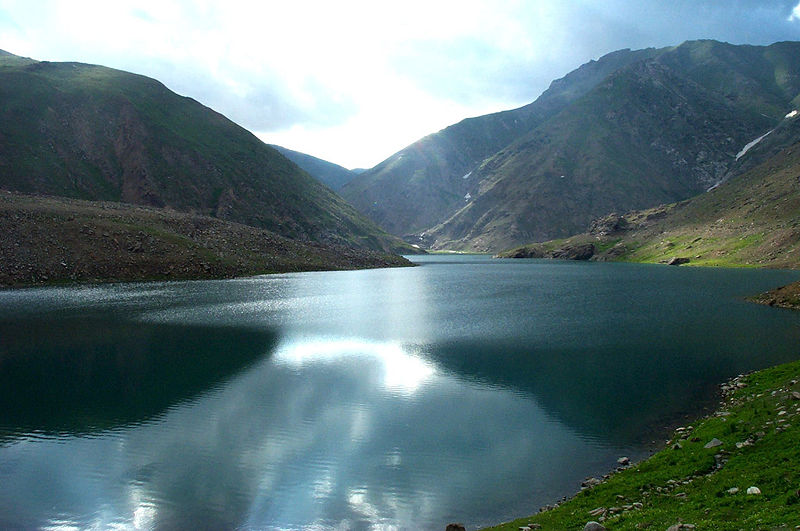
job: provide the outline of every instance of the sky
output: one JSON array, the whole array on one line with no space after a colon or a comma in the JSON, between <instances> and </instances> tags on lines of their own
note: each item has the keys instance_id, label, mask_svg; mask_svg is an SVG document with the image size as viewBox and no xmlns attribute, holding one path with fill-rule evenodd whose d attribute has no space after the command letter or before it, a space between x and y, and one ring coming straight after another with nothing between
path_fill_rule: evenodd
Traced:
<instances>
[{"instance_id":1,"label":"sky","mask_svg":"<svg viewBox=\"0 0 800 531\"><path fill-rule=\"evenodd\" d=\"M175 92L193 98L230 118L262 139L351 168L369 168L422 137L468 117L518 107L534 101L552 82L584 63L617 49L673 46L690 39L709 38L737 44L763 45L782 40L800 40L800 3L796 0L582 0L335 1L85 0L0 0L0 49L39 60L74 61L104 65L156 78Z\"/></svg>"}]
</instances>

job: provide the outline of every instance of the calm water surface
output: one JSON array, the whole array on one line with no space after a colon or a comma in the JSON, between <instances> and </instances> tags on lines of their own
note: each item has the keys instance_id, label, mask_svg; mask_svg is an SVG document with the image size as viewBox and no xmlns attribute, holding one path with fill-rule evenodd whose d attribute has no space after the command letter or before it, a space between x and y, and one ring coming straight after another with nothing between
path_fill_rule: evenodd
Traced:
<instances>
[{"instance_id":1,"label":"calm water surface","mask_svg":"<svg viewBox=\"0 0 800 531\"><path fill-rule=\"evenodd\" d=\"M605 473L621 455L643 458L664 427L713 404L715 386L729 376L800 357L800 314L743 302L742 297L798 279L798 272L700 269L614 264L492 260L484 257L417 257L421 268L293 274L227 281L129 284L2 291L0 304L0 527L86 528L441 529L452 520L473 527L526 515L576 490L585 476Z\"/></svg>"}]
</instances>

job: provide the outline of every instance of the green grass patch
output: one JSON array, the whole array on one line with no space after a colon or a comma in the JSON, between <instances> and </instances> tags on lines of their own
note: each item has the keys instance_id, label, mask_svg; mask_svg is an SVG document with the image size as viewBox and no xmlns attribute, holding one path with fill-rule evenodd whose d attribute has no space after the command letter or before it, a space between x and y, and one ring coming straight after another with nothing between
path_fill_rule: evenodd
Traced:
<instances>
[{"instance_id":1,"label":"green grass patch","mask_svg":"<svg viewBox=\"0 0 800 531\"><path fill-rule=\"evenodd\" d=\"M664 529L679 522L694 524L699 529L729 530L748 529L792 529L800 523L800 416L800 401L792 394L800 391L800 360L754 373L730 382L724 402L716 413L675 432L664 449L637 465L612 475L606 482L585 490L555 509L490 528L496 530L515 530L529 523L538 523L546 530L582 529L588 520L600 521L608 529ZM705 449L706 444L715 438L723 443L719 446ZM757 487L761 494L747 494L749 487Z\"/></svg>"}]
</instances>

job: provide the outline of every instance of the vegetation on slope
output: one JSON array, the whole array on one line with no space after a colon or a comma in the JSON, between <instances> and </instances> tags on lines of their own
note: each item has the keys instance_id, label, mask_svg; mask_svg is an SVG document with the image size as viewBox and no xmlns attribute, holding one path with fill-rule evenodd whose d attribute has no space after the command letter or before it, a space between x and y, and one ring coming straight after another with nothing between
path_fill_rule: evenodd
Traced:
<instances>
[{"instance_id":1,"label":"vegetation on slope","mask_svg":"<svg viewBox=\"0 0 800 531\"><path fill-rule=\"evenodd\" d=\"M16 286L59 282L170 279L208 279L294 271L346 269L411 265L408 261L398 256L367 250L320 243L291 240L265 230L208 217L162 209L109 202L94 202L0 192L0 286Z\"/></svg>"},{"instance_id":2,"label":"vegetation on slope","mask_svg":"<svg viewBox=\"0 0 800 531\"><path fill-rule=\"evenodd\" d=\"M800 470L795 466L800 458L800 370L800 362L794 362L736 378L723 386L724 401L716 413L693 424L676 430L663 450L635 466L622 468L603 482L587 481L587 485L594 484L560 506L533 516L491 528L495 530L517 530L524 526L546 530L581 530L588 521L599 521L607 529L662 529L681 523L691 528L722 530L791 528L800 523Z\"/></svg>"},{"instance_id":3,"label":"vegetation on slope","mask_svg":"<svg viewBox=\"0 0 800 531\"><path fill-rule=\"evenodd\" d=\"M191 99L177 95L153 79L108 68L86 64L38 62L6 54L0 60L0 188L24 193L45 194L91 200L121 201L129 203L171 208L264 228L290 238L384 250L413 252L412 248L383 232L330 190L247 131L222 116Z\"/></svg>"},{"instance_id":4,"label":"vegetation on slope","mask_svg":"<svg viewBox=\"0 0 800 531\"><path fill-rule=\"evenodd\" d=\"M795 143L742 175L731 179L712 190L686 201L622 215L610 215L595 221L588 232L565 239L523 246L499 253L500 257L548 257L587 245L594 247L585 259L661 263L668 263L676 259L694 265L717 266L764 266L786 268L800 268L800 143Z\"/></svg>"}]
</instances>

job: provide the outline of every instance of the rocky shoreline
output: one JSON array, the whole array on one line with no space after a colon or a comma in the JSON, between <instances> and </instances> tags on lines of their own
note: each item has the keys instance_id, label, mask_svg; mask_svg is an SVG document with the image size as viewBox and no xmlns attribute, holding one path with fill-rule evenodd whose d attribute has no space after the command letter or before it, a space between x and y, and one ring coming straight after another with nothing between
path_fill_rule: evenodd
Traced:
<instances>
[{"instance_id":1,"label":"rocky shoreline","mask_svg":"<svg viewBox=\"0 0 800 531\"><path fill-rule=\"evenodd\" d=\"M577 529L600 531L607 529L664 529L671 531L686 529L746 529L794 526L800 523L791 521L792 507L800 502L800 473L788 479L781 463L797 459L796 436L800 429L800 361L735 377L720 385L721 402L714 412L689 425L675 428L661 451L639 463L632 463L626 458L620 458L617 468L601 478L585 478L580 491L572 497L541 508L536 515L490 528L494 530ZM753 521L749 526L738 518L742 515Z\"/></svg>"},{"instance_id":2,"label":"rocky shoreline","mask_svg":"<svg viewBox=\"0 0 800 531\"><path fill-rule=\"evenodd\" d=\"M156 280L216 279L280 272L355 269L414 265L400 256L331 244L286 239L269 231L213 218L168 210L108 202L95 202L0 192L0 287L19 287L63 283Z\"/></svg>"},{"instance_id":3,"label":"rocky shoreline","mask_svg":"<svg viewBox=\"0 0 800 531\"><path fill-rule=\"evenodd\" d=\"M800 310L800 282L796 282L791 284L774 289L762 294L749 298L752 302L777 307Z\"/></svg>"}]
</instances>

